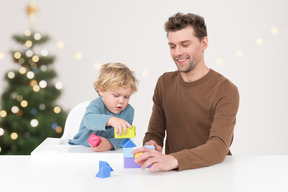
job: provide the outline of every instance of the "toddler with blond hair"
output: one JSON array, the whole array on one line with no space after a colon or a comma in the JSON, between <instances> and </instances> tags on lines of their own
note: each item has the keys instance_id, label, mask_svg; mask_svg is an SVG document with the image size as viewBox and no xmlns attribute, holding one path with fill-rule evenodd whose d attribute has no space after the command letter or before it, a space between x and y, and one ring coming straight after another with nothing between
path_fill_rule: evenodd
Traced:
<instances>
[{"instance_id":1,"label":"toddler with blond hair","mask_svg":"<svg viewBox=\"0 0 288 192\"><path fill-rule=\"evenodd\" d=\"M69 140L68 143L72 145L79 145L90 146L87 141L91 134L93 133L101 138L101 143L95 147L91 146L94 151L99 152L106 151L112 149L116 150L120 148L124 139L114 139L114 129L119 135L126 134L128 128L132 128L131 124L132 124L134 116L134 109L129 103L130 96L137 91L138 82L134 74L126 65L119 63L107 63L102 66L98 78L94 83L94 87L97 92L99 97L92 101L90 103L86 109L86 111L80 125L79 132L74 136L73 140Z\"/></svg>"}]
</instances>

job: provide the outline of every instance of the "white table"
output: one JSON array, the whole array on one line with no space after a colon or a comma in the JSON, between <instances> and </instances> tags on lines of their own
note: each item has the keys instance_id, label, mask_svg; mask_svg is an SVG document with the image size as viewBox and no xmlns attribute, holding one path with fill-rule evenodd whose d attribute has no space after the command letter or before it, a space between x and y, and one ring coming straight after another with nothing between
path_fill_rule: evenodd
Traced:
<instances>
[{"instance_id":1,"label":"white table","mask_svg":"<svg viewBox=\"0 0 288 192\"><path fill-rule=\"evenodd\" d=\"M0 156L0 191L26 191L84 191L131 191L135 192L140 191L179 191L213 191L230 192L237 191L241 192L252 191L257 191L261 192L266 191L272 192L273 191L288 191L288 156L239 156L227 157L225 161L217 165L199 169L182 171L181 172L173 171L166 172L158 171L151 174L148 169L143 171L139 169L124 169L121 159L118 164L113 159L111 165L114 170L109 178L99 178L95 177L98 171L98 162L93 162L92 158L77 159L77 161L68 160L64 163L63 159L59 162L54 161L50 162L46 161L35 161L29 156ZM105 159L109 164L109 159Z\"/></svg>"},{"instance_id":2,"label":"white table","mask_svg":"<svg viewBox=\"0 0 288 192\"><path fill-rule=\"evenodd\" d=\"M198 192L202 191L241 192L254 191L261 192L265 191L274 192L288 191L288 156L228 156L222 163L209 167L191 170L179 171L168 171L170 172L158 171L150 174L149 169L143 171L137 168L131 169L124 169L122 151L99 153L95 153L89 148L82 148L58 145L54 151L50 147L59 141L53 139L48 142L43 142L34 152L31 156L0 156L0 191L10 192L59 191L67 192L71 191L84 192L93 191L97 192L108 191L139 192L143 191L147 192L158 191L163 192L174 191L178 192L187 191L193 191ZM114 170L109 178L97 178L99 160L103 160L108 162Z\"/></svg>"}]
</instances>

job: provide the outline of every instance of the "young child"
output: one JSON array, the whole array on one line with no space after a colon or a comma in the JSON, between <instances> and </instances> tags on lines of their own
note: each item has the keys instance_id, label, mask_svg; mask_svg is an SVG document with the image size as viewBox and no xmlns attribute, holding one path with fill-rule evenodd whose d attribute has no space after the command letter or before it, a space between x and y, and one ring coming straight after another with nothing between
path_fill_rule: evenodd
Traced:
<instances>
[{"instance_id":1,"label":"young child","mask_svg":"<svg viewBox=\"0 0 288 192\"><path fill-rule=\"evenodd\" d=\"M100 97L90 102L80 125L79 132L74 136L73 140L69 140L68 143L72 145L79 145L90 146L87 141L92 132L93 133L101 138L101 143L96 147L91 146L94 151L99 152L106 151L112 149L116 150L120 148L122 143L126 139L114 139L114 129L119 135L126 134L128 128L132 128L131 124L132 124L134 116L134 108L128 103L131 95L137 91L137 86L138 82L132 71L126 66L120 63L109 63L102 66L97 80L94 84L94 87Z\"/></svg>"}]
</instances>

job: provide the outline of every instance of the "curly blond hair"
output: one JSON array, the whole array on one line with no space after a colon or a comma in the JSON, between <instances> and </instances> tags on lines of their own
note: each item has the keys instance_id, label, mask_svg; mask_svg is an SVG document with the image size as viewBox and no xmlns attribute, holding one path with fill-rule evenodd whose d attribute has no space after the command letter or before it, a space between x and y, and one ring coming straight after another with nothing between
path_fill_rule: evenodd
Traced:
<instances>
[{"instance_id":1,"label":"curly blond hair","mask_svg":"<svg viewBox=\"0 0 288 192\"><path fill-rule=\"evenodd\" d=\"M121 63L106 63L108 64L104 64L101 68L97 79L94 83L94 87L98 94L99 94L99 89L104 90L102 91L112 90L118 87L129 88L131 89L132 93L137 91L138 81L135 76L133 71L132 71L125 65Z\"/></svg>"}]
</instances>

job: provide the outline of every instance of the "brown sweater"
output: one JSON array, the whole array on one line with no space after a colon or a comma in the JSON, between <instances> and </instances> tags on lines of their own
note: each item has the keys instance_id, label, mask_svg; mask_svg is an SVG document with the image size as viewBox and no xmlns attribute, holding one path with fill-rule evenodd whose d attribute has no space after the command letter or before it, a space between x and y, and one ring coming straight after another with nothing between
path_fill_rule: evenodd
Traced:
<instances>
[{"instance_id":1,"label":"brown sweater","mask_svg":"<svg viewBox=\"0 0 288 192\"><path fill-rule=\"evenodd\" d=\"M154 91L153 102L154 102L153 109L149 124L148 130L144 138L143 143L152 140L156 141L162 147L166 131L165 153L170 154L178 160L179 166L179 170L192 169L208 166L222 162L225 158L227 154L230 154L229 148L232 142L233 136L233 132L236 121L236 116L239 104L239 95L237 87L220 74L211 69L205 76L198 80L193 82L184 82L178 71L165 73L159 78Z\"/></svg>"}]
</instances>

